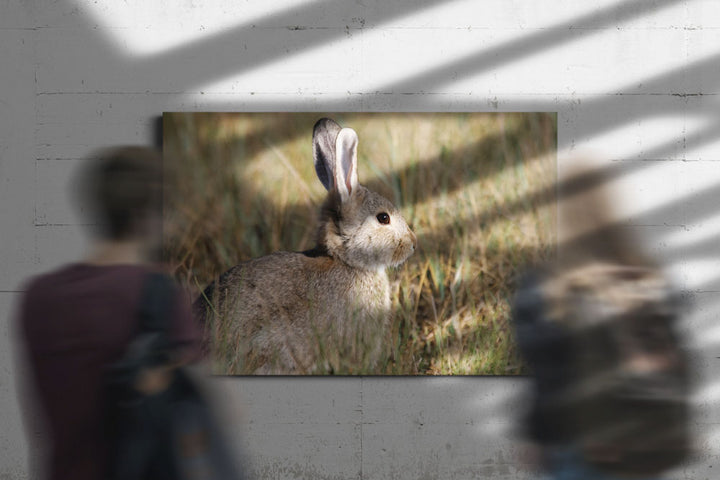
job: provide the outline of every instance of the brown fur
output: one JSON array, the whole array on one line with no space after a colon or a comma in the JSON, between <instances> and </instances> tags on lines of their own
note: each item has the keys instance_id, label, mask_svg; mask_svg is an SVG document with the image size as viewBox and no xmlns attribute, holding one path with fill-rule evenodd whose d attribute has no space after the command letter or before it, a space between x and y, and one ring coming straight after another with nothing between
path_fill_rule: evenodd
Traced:
<instances>
[{"instance_id":1,"label":"brown fur","mask_svg":"<svg viewBox=\"0 0 720 480\"><path fill-rule=\"evenodd\" d=\"M206 318L206 325L221 373L238 374L259 373L286 374L331 372L340 373L368 373L387 355L391 303L389 281L384 268L404 262L414 251L416 238L394 205L383 197L351 181L349 177L345 182L352 194L343 202L337 188L331 188L321 210L316 248L302 253L278 252L242 263L225 272L216 283L205 290L212 307L200 297L195 306ZM390 223L384 226L376 218L380 212L390 215ZM327 158L334 154L324 149Z\"/></svg>"}]
</instances>

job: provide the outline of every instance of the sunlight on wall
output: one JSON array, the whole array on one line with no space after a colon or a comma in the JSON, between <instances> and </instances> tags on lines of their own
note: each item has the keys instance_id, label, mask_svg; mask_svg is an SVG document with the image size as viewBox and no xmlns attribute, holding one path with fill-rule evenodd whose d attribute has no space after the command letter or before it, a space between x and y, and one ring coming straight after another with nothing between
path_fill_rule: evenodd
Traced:
<instances>
[{"instance_id":1,"label":"sunlight on wall","mask_svg":"<svg viewBox=\"0 0 720 480\"><path fill-rule=\"evenodd\" d=\"M664 240L668 247L675 249L689 249L696 256L698 252L692 250L694 246L702 242L707 242L711 241L716 242L720 235L720 215L715 215L702 220L702 228L691 228L679 229L668 234ZM707 258L703 254L700 259ZM713 256L706 256L711 259ZM719 184L718 180L714 180ZM720 248L720 243L717 244Z\"/></svg>"},{"instance_id":2,"label":"sunlight on wall","mask_svg":"<svg viewBox=\"0 0 720 480\"><path fill-rule=\"evenodd\" d=\"M683 66L689 58L683 30L670 31L677 38L664 49L647 49L659 25L669 25L684 17L681 4L663 8L638 18L627 12L628 19L615 28L606 28L615 16L602 10L615 11L616 3L606 2L590 11L576 7L560 16L556 9L545 9L539 17L521 9L512 15L497 15L499 9L459 0L449 10L445 4L403 16L401 25L395 19L379 24L366 24L362 18L350 18L344 32L337 27L338 35L321 47L296 53L291 48L282 60L239 75L233 75L203 86L205 92L257 92L257 85L265 85L275 91L333 94L368 92L401 93L422 91L427 92L460 93L487 91L489 95L511 95L523 91L529 78L533 78L533 89L540 95L561 95L604 94L631 85L633 89L641 88L643 79ZM329 70L329 81L309 75L307 65L323 62ZM455 9L466 11L467 25L458 26L446 13ZM608 64L617 64L624 75L604 76L596 73ZM308 31L292 32L296 39L313 38L312 25ZM558 89L558 75L577 88ZM600 9L606 16L596 21L593 16ZM289 33L279 28L277 35L283 37ZM387 64L387 58L395 59L392 67ZM441 61L428 62L430 57ZM501 73L503 82L496 81Z\"/></svg>"},{"instance_id":3,"label":"sunlight on wall","mask_svg":"<svg viewBox=\"0 0 720 480\"><path fill-rule=\"evenodd\" d=\"M694 396L694 400L696 404L705 403L705 402L712 403L716 403L720 402L720 381L716 381L698 389Z\"/></svg>"},{"instance_id":4,"label":"sunlight on wall","mask_svg":"<svg viewBox=\"0 0 720 480\"><path fill-rule=\"evenodd\" d=\"M720 325L716 325L711 327L707 330L702 333L702 335L698 335L696 342L699 348L711 347L715 347L720 346ZM720 401L720 396L715 399Z\"/></svg>"},{"instance_id":5,"label":"sunlight on wall","mask_svg":"<svg viewBox=\"0 0 720 480\"><path fill-rule=\"evenodd\" d=\"M128 0L121 2L84 2L76 0L77 5L90 17L99 23L103 31L108 33L120 51L137 57L156 54L172 49L182 48L185 44L227 31L235 27L250 27L253 23L275 13L268 11L268 2L264 0L248 0L240 2L223 2L221 6L196 0L188 0L181 2L165 0L146 1L140 0ZM311 0L275 0L271 3L276 12L291 8L300 8L314 2Z\"/></svg>"},{"instance_id":6,"label":"sunlight on wall","mask_svg":"<svg viewBox=\"0 0 720 480\"><path fill-rule=\"evenodd\" d=\"M598 128L590 130L584 135L575 137L566 154L577 152L587 152L589 156L607 158L616 161L639 160L676 160L685 158L684 139L693 132L704 130L712 126L718 118L709 114L699 115L686 113L682 101L667 104L662 111L652 114L645 113L638 115L641 105L632 99L628 99L626 104L616 105L618 110L627 112L627 120L622 123L609 125L604 129ZM601 102L601 98L593 97L584 103ZM662 148L663 155L654 154L657 148Z\"/></svg>"}]
</instances>

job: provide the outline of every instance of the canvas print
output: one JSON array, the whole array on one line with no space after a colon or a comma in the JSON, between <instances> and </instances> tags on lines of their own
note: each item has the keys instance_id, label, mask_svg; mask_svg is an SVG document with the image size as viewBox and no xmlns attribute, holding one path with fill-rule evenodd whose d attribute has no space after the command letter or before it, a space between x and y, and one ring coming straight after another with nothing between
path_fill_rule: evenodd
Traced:
<instances>
[{"instance_id":1,"label":"canvas print","mask_svg":"<svg viewBox=\"0 0 720 480\"><path fill-rule=\"evenodd\" d=\"M214 373L229 375L512 375L526 373L513 340L509 307L517 274L554 255L555 231L556 114L545 113L182 113L163 115L163 147L165 163L164 256L179 282L194 300L193 309L203 327Z\"/></svg>"}]
</instances>

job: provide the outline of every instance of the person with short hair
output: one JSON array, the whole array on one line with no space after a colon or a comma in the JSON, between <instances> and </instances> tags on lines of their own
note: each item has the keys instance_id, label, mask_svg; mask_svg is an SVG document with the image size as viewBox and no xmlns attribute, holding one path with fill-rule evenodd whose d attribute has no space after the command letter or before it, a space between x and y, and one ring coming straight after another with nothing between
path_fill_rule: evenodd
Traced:
<instances>
[{"instance_id":1,"label":"person with short hair","mask_svg":"<svg viewBox=\"0 0 720 480\"><path fill-rule=\"evenodd\" d=\"M78 194L89 204L93 221L100 228L89 253L84 259L33 278L26 284L16 324L28 366L27 388L34 397L47 439L48 451L44 459L43 477L52 480L94 480L103 478L108 447L103 425L102 385L105 368L120 358L139 327L138 308L144 281L148 273L163 271L158 263L161 240L162 173L160 152L144 147L122 147L102 151L81 175ZM172 308L170 335L179 362L187 362L200 358L201 332L191 313L189 300L178 291L176 304ZM138 389L150 393L161 390L167 384L167 373L159 370L146 372L138 381Z\"/></svg>"}]
</instances>

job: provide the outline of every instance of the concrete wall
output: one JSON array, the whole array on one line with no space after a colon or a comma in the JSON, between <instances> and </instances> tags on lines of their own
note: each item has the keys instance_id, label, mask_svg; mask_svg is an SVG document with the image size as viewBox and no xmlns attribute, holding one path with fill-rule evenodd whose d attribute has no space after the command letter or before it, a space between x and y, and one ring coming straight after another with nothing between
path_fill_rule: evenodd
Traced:
<instances>
[{"instance_id":1,"label":"concrete wall","mask_svg":"<svg viewBox=\"0 0 720 480\"><path fill-rule=\"evenodd\" d=\"M8 320L24 278L78 257L86 246L82 229L67 200L66 184L83 156L99 145L153 142L153 120L163 111L558 111L560 172L575 151L595 151L601 161L621 167L616 184L625 194L623 214L629 227L643 236L653 252L666 260L670 271L696 308L685 324L698 350L696 373L700 454L695 462L675 472L676 478L718 478L720 448L719 312L720 228L720 4L713 0L596 1L552 0L455 0L273 1L195 0L171 1L7 0L0 2L0 388L0 479L27 478L27 444L19 416ZM216 380L238 422L230 426L259 478L394 478L531 478L519 444L510 436L525 380L510 378L256 378Z\"/></svg>"}]
</instances>

